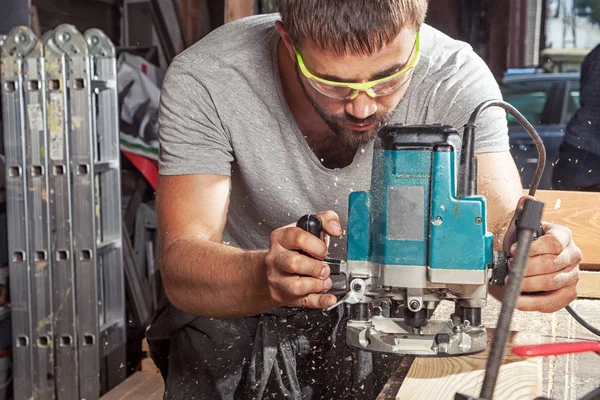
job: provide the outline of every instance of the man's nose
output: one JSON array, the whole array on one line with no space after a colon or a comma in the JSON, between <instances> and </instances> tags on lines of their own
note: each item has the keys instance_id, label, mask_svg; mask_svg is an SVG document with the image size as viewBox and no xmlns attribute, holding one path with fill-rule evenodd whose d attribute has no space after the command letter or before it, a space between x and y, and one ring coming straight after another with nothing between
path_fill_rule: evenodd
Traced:
<instances>
[{"instance_id":1,"label":"man's nose","mask_svg":"<svg viewBox=\"0 0 600 400\"><path fill-rule=\"evenodd\" d=\"M360 92L356 98L352 100L347 102L345 108L347 113L353 116L358 119L364 119L376 113L377 109L377 102L372 98L365 92Z\"/></svg>"}]
</instances>

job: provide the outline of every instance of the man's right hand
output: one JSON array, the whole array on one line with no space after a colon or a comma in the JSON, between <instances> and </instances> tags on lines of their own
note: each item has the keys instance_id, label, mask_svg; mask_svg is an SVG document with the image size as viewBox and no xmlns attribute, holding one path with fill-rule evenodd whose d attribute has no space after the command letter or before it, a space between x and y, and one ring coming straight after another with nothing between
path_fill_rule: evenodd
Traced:
<instances>
[{"instance_id":1,"label":"man's right hand","mask_svg":"<svg viewBox=\"0 0 600 400\"><path fill-rule=\"evenodd\" d=\"M266 257L267 278L271 297L274 301L284 306L323 309L335 304L337 300L334 295L322 293L332 288L329 267L321 261L327 256L327 244L323 241L306 231L293 225L289 225L273 231L270 237L270 247ZM326 235L337 237L343 234L338 215L333 210L316 214L321 220L322 228ZM314 258L299 253L300 249Z\"/></svg>"}]
</instances>

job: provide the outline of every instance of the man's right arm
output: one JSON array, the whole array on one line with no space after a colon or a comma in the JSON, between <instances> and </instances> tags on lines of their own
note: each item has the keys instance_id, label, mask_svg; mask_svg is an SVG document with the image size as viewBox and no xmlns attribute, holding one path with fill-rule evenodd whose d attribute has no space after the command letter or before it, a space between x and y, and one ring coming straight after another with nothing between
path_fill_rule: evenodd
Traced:
<instances>
[{"instance_id":1,"label":"man's right arm","mask_svg":"<svg viewBox=\"0 0 600 400\"><path fill-rule=\"evenodd\" d=\"M160 176L156 199L160 237L161 259L161 275L166 295L174 306L186 312L206 317L236 317L255 314L283 305L322 308L335 302L335 296L321 294L331 286L328 269L323 274L324 264L318 260L324 258L327 250L323 242L298 228L290 226L272 232L270 249L258 250L245 250L222 244L222 235L226 222L231 180L227 175L194 175ZM326 233L339 236L336 214L324 212L321 216ZM313 255L317 260L301 255L295 250L303 250Z\"/></svg>"}]
</instances>

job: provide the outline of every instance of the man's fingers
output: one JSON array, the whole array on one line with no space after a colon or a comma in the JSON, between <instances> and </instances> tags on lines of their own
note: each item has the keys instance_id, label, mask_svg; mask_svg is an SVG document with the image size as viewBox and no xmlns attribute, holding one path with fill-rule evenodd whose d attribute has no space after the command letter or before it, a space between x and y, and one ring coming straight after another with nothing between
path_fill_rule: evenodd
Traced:
<instances>
[{"instance_id":1,"label":"man's fingers","mask_svg":"<svg viewBox=\"0 0 600 400\"><path fill-rule=\"evenodd\" d=\"M551 224L542 221L542 224L544 235L540 237L532 243L530 250L530 256L535 256L545 254L559 254L570 245L572 238L571 230L563 226ZM517 247L517 243L511 244L510 252L514 255Z\"/></svg>"},{"instance_id":2,"label":"man's fingers","mask_svg":"<svg viewBox=\"0 0 600 400\"><path fill-rule=\"evenodd\" d=\"M539 255L528 259L524 275L524 277L551 274L562 270L573 264L571 262L571 258L568 252L566 253L562 253L558 255L550 254ZM509 259L509 271L513 263L513 259Z\"/></svg>"},{"instance_id":3,"label":"man's fingers","mask_svg":"<svg viewBox=\"0 0 600 400\"><path fill-rule=\"evenodd\" d=\"M272 245L276 244L287 250L303 251L309 254L313 257L322 260L327 255L327 246L321 239L297 227L287 227L289 228L273 231L271 235L271 243Z\"/></svg>"},{"instance_id":4,"label":"man's fingers","mask_svg":"<svg viewBox=\"0 0 600 400\"><path fill-rule=\"evenodd\" d=\"M573 265L565 268L557 272L527 277L523 281L521 292L535 292L554 291L566 286L576 285L579 279L579 269L577 265Z\"/></svg>"},{"instance_id":5,"label":"man's fingers","mask_svg":"<svg viewBox=\"0 0 600 400\"><path fill-rule=\"evenodd\" d=\"M292 275L279 280L276 284L280 290L284 292L287 296L292 298L306 296L306 295L316 293L316 294L321 293L330 289L332 285L331 279L322 280L309 277L305 277Z\"/></svg>"},{"instance_id":6,"label":"man's fingers","mask_svg":"<svg viewBox=\"0 0 600 400\"><path fill-rule=\"evenodd\" d=\"M533 295L523 295L518 298L517 308L522 311L536 311L546 313L554 312L570 304L577 296L576 285L570 285L554 291L545 292L541 294Z\"/></svg>"},{"instance_id":7,"label":"man's fingers","mask_svg":"<svg viewBox=\"0 0 600 400\"><path fill-rule=\"evenodd\" d=\"M322 230L327 234L335 237L340 236L343 232L342 228L339 221L339 216L334 211L330 211L321 212L316 214L319 218L321 220Z\"/></svg>"},{"instance_id":8,"label":"man's fingers","mask_svg":"<svg viewBox=\"0 0 600 400\"><path fill-rule=\"evenodd\" d=\"M301 254L295 251L283 251L276 254L276 258L273 263L280 272L294 275L311 276L323 280L329 277L330 272L330 268L321 261Z\"/></svg>"},{"instance_id":9,"label":"man's fingers","mask_svg":"<svg viewBox=\"0 0 600 400\"><path fill-rule=\"evenodd\" d=\"M303 297L296 302L298 303L293 305L295 306L308 308L319 309L323 309L331 306L336 303L337 299L334 295L326 294L310 294Z\"/></svg>"},{"instance_id":10,"label":"man's fingers","mask_svg":"<svg viewBox=\"0 0 600 400\"><path fill-rule=\"evenodd\" d=\"M307 232L293 224L288 225L277 229L272 232L270 240L272 246L277 244L285 249L290 250L304 251L315 258L322 259L326 256L329 243L329 237L332 236L336 237L341 235L343 231L340 224L338 215L332 211L326 211L315 214L320 219L322 232L318 237Z\"/></svg>"}]
</instances>

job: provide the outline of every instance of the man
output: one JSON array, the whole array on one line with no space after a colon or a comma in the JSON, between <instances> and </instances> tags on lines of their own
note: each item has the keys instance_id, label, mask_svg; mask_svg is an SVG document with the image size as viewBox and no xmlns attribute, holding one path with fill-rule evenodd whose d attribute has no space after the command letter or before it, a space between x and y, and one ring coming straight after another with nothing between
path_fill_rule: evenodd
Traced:
<instances>
[{"instance_id":1,"label":"man","mask_svg":"<svg viewBox=\"0 0 600 400\"><path fill-rule=\"evenodd\" d=\"M560 190L600 191L600 45L598 45L586 56L582 64L580 82L580 107L575 113L566 127L565 136L559 152L559 158L554 165L552 178L553 188Z\"/></svg>"},{"instance_id":2,"label":"man","mask_svg":"<svg viewBox=\"0 0 600 400\"><path fill-rule=\"evenodd\" d=\"M328 269L321 261L329 250L330 256L344 259L348 193L369 188L373 141L379 126L385 123L445 123L461 128L475 107L484 100L500 97L499 89L486 65L468 47L423 24L427 0L280 0L280 15L256 16L223 26L179 56L171 65L164 83L160 116L160 180L156 198L161 237L161 274L167 296L148 333L153 355L166 381L166 398L229 399L291 398L296 399L356 399L373 397L351 382L352 353L343 341L343 326L338 330L338 313L321 311L337 300L324 292L332 286ZM506 119L502 111L488 110L478 122L476 149L479 159L479 189L488 199L490 228L509 250L515 234L506 230L522 190L508 147ZM523 290L544 293L520 298L520 309L553 312L574 300L580 254L567 228L545 224L546 235L535 242ZM332 237L330 246L293 225L301 215L319 211L325 233ZM379 388L392 364L390 359L376 360L372 377Z\"/></svg>"}]
</instances>

